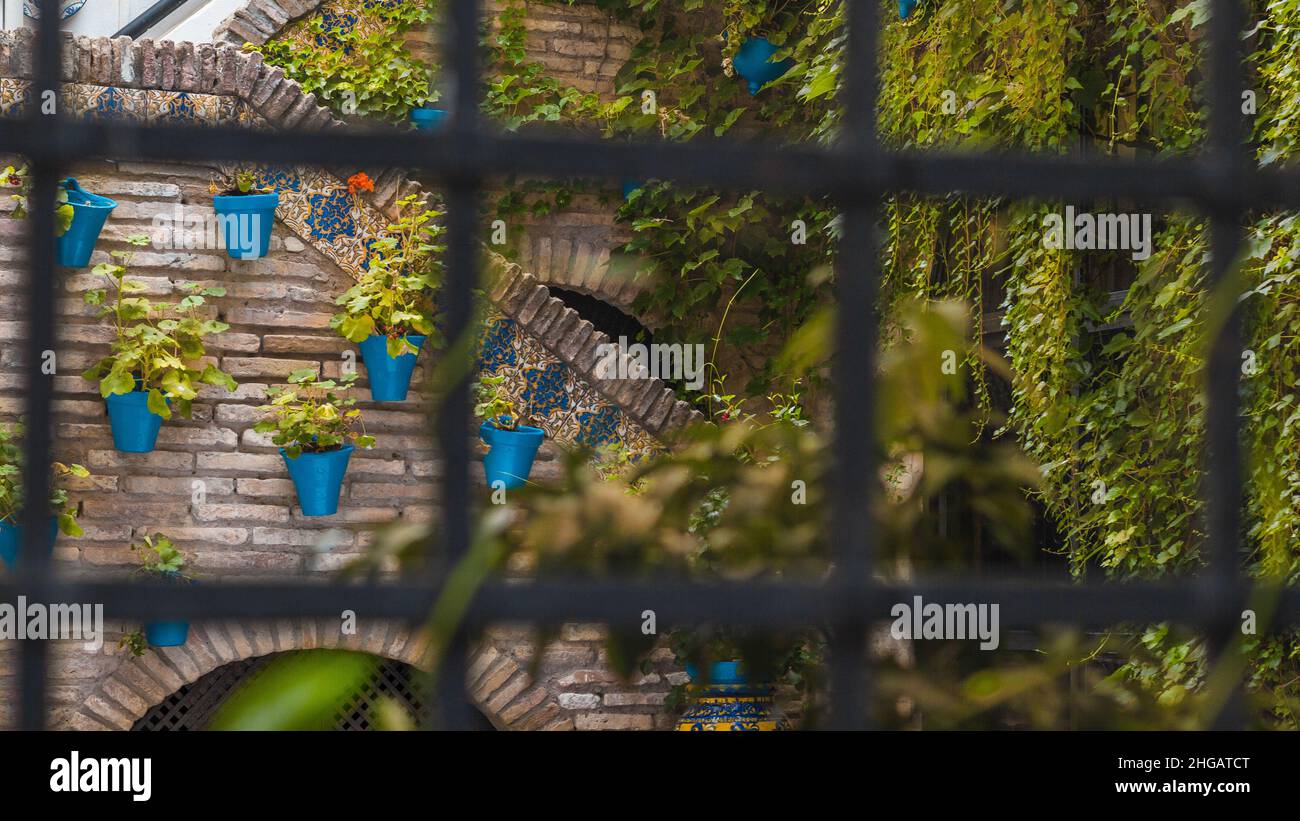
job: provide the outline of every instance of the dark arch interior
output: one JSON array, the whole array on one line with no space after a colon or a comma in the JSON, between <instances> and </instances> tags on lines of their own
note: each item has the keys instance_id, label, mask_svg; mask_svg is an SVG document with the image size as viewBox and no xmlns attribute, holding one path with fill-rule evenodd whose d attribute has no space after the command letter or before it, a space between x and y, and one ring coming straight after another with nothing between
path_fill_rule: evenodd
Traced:
<instances>
[{"instance_id":1,"label":"dark arch interior","mask_svg":"<svg viewBox=\"0 0 1300 821\"><path fill-rule=\"evenodd\" d=\"M131 728L135 731L185 731L206 729L219 708L238 691L252 681L274 660L289 654L309 651L288 651L228 663L183 686L149 709ZM377 664L367 680L352 691L336 708L333 729L348 731L374 730L374 708L381 698L387 698L403 709L416 727L423 728L427 725L424 698L428 690L428 678L413 666L396 660L376 658ZM475 709L476 729L488 730L495 729L485 716Z\"/></svg>"},{"instance_id":2,"label":"dark arch interior","mask_svg":"<svg viewBox=\"0 0 1300 821\"><path fill-rule=\"evenodd\" d=\"M604 332L615 343L620 337L627 337L629 344L635 342L648 343L652 342L652 332L634 317L598 298L553 286L548 286L552 295L577 312L580 317L592 323L596 330Z\"/></svg>"}]
</instances>

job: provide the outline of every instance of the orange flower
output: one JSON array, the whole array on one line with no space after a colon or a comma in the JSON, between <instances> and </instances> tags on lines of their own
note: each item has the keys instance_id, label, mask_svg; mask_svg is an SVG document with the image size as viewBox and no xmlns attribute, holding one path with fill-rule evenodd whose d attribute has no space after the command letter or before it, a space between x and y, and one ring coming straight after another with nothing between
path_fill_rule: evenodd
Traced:
<instances>
[{"instance_id":1,"label":"orange flower","mask_svg":"<svg viewBox=\"0 0 1300 821\"><path fill-rule=\"evenodd\" d=\"M364 172L360 172L348 178L348 190L351 195L355 196L362 192L370 192L374 190L374 184L370 177Z\"/></svg>"}]
</instances>

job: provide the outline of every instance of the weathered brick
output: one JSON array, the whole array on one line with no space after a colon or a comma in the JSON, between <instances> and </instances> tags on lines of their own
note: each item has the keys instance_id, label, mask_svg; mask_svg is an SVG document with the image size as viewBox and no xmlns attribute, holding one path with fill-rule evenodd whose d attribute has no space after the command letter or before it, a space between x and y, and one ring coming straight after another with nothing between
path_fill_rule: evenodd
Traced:
<instances>
[{"instance_id":1,"label":"weathered brick","mask_svg":"<svg viewBox=\"0 0 1300 821\"><path fill-rule=\"evenodd\" d=\"M269 472L282 473L285 469L284 462L278 454L259 454L241 453L199 452L197 456L197 466L199 470L227 470L265 473Z\"/></svg>"},{"instance_id":2,"label":"weathered brick","mask_svg":"<svg viewBox=\"0 0 1300 821\"><path fill-rule=\"evenodd\" d=\"M647 714L581 713L574 718L574 724L577 730L653 730L653 717Z\"/></svg>"},{"instance_id":3,"label":"weathered brick","mask_svg":"<svg viewBox=\"0 0 1300 821\"><path fill-rule=\"evenodd\" d=\"M194 517L199 522L238 521L280 523L289 522L289 511L287 507L268 505L228 503L195 505L193 509Z\"/></svg>"}]
</instances>

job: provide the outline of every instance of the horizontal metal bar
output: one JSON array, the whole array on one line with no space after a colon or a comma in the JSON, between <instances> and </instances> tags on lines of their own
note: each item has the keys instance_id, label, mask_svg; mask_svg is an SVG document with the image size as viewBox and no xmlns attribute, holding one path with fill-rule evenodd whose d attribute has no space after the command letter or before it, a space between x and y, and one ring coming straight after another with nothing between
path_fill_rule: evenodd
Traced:
<instances>
[{"instance_id":1,"label":"horizontal metal bar","mask_svg":"<svg viewBox=\"0 0 1300 821\"><path fill-rule=\"evenodd\" d=\"M53 131L32 129L24 120L0 120L0 150L51 161L71 156L184 161L255 160L260 162L352 166L357 156L380 156L393 165L423 169L447 182L514 174L548 177L645 178L673 179L683 184L803 194L831 194L844 201L869 199L882 190L941 195L957 191L983 196L1037 197L1058 199L1121 198L1144 204L1195 204L1215 212L1276 208L1300 208L1300 168L1262 170L1251 165L1229 167L1205 158L1144 161L1090 161L1019 155L878 152L854 155L826 150L701 140L689 143L600 141L593 142L544 136L349 130L339 129L326 133L270 133L233 129L208 129L66 121Z\"/></svg>"},{"instance_id":2,"label":"horizontal metal bar","mask_svg":"<svg viewBox=\"0 0 1300 821\"><path fill-rule=\"evenodd\" d=\"M998 604L1000 626L1021 629L1056 624L1102 629L1119 623L1167 621L1194 626L1218 625L1238 615L1261 589L1244 581L1218 590L1218 608L1206 609L1199 582L1159 584L1026 585L1013 581L920 581L903 584L871 584L859 587L817 584L777 583L704 585L678 581L569 580L517 583L493 581L480 588L467 614L467 624L479 626L496 621L529 620L552 623L575 621L639 624L644 610L653 610L660 625L709 621L771 627L823 624L851 620L878 622L891 620L891 608L919 596L928 604ZM423 619L431 612L438 588L427 584L299 585L281 583L183 586L61 581L33 588L8 581L0 585L0 602L14 603L23 594L28 602L104 604L106 618L276 618L337 615L341 609L353 609L362 618ZM1300 626L1300 589L1276 590L1278 605L1272 627Z\"/></svg>"}]
</instances>

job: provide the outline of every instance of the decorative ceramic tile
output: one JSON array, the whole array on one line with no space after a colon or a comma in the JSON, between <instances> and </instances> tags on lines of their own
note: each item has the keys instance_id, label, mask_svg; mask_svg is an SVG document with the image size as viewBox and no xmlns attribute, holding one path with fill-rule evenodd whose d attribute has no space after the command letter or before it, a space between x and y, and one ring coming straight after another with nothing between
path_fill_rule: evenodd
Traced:
<instances>
[{"instance_id":1,"label":"decorative ceramic tile","mask_svg":"<svg viewBox=\"0 0 1300 821\"><path fill-rule=\"evenodd\" d=\"M604 398L590 385L578 378L569 367L519 328L514 320L495 313L485 324L479 364L481 373L506 376L501 389L515 405L554 441L580 444L596 448L622 444L636 457L662 451L665 447L617 406Z\"/></svg>"},{"instance_id":2,"label":"decorative ceramic tile","mask_svg":"<svg viewBox=\"0 0 1300 821\"><path fill-rule=\"evenodd\" d=\"M89 0L63 0L60 4L60 20L67 20L79 12ZM40 19L39 0L23 0L22 5L24 16L36 20Z\"/></svg>"},{"instance_id":3,"label":"decorative ceramic tile","mask_svg":"<svg viewBox=\"0 0 1300 821\"><path fill-rule=\"evenodd\" d=\"M0 116L19 116L23 114L30 98L30 82L24 80L0 78Z\"/></svg>"},{"instance_id":4,"label":"decorative ceramic tile","mask_svg":"<svg viewBox=\"0 0 1300 821\"><path fill-rule=\"evenodd\" d=\"M220 123L222 119L222 108L226 100L237 102L237 98L224 98L213 95L172 91L150 90L145 92L145 118L150 121L154 121L170 125L186 125L209 126Z\"/></svg>"}]
</instances>

